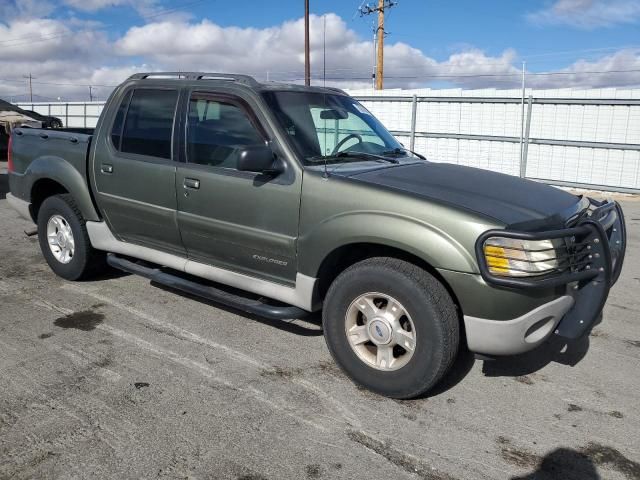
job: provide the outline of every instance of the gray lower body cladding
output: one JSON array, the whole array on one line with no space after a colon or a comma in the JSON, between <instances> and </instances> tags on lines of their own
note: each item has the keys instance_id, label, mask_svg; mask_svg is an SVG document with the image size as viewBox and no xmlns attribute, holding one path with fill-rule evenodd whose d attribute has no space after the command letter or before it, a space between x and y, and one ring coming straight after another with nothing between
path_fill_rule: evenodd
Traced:
<instances>
[{"instance_id":1,"label":"gray lower body cladding","mask_svg":"<svg viewBox=\"0 0 640 480\"><path fill-rule=\"evenodd\" d=\"M522 353L532 349L544 342L548 337L552 335L556 327L565 315L574 305L574 299L569 294L542 305L527 313L515 319L498 321L464 315L464 321L468 347L473 352L491 355L512 355Z\"/></svg>"},{"instance_id":2,"label":"gray lower body cladding","mask_svg":"<svg viewBox=\"0 0 640 480\"><path fill-rule=\"evenodd\" d=\"M298 307L306 311L316 311L319 307L319 303L315 297L315 288L317 279L298 273L296 277L295 287L283 285L205 264L150 248L118 240L114 236L105 222L86 222L87 230L93 247L99 250L125 255L144 260L196 276L267 297Z\"/></svg>"}]
</instances>

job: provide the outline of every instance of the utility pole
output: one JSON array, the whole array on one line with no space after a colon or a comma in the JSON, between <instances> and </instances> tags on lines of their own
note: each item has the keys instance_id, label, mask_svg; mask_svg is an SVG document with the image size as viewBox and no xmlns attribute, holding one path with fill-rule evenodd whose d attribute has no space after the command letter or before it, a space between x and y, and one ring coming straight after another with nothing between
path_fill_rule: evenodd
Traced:
<instances>
[{"instance_id":1,"label":"utility pole","mask_svg":"<svg viewBox=\"0 0 640 480\"><path fill-rule=\"evenodd\" d=\"M90 85L88 86L89 92L89 97L90 101L93 101L92 88L92 86Z\"/></svg>"},{"instance_id":2,"label":"utility pole","mask_svg":"<svg viewBox=\"0 0 640 480\"><path fill-rule=\"evenodd\" d=\"M309 33L309 0L305 0L305 6L304 27L305 43L304 47L305 51L305 85L310 86L311 82L310 59Z\"/></svg>"},{"instance_id":3,"label":"utility pole","mask_svg":"<svg viewBox=\"0 0 640 480\"><path fill-rule=\"evenodd\" d=\"M32 83L32 78L33 78L31 73L29 73L29 75L23 77L28 79L29 86L30 102L33 103Z\"/></svg>"},{"instance_id":4,"label":"utility pole","mask_svg":"<svg viewBox=\"0 0 640 480\"><path fill-rule=\"evenodd\" d=\"M377 6L371 5L366 5L360 8L360 12L361 16L369 15L374 13L378 13L378 25L376 30L377 48L375 81L375 88L378 90L382 90L384 81L384 38L385 34L384 23L385 10L389 9L397 4L397 2L390 0L378 0Z\"/></svg>"}]
</instances>

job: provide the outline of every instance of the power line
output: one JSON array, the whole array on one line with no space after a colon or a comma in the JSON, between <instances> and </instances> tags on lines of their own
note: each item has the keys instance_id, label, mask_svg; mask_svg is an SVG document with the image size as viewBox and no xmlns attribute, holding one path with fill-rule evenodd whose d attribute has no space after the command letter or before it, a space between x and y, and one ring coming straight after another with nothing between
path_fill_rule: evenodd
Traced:
<instances>
[{"instance_id":1,"label":"power line","mask_svg":"<svg viewBox=\"0 0 640 480\"><path fill-rule=\"evenodd\" d=\"M387 76L387 78L394 79L418 79L441 78L447 79L466 78L481 78L486 77L490 78L494 77L520 77L522 73L505 73L501 74L428 74L408 76ZM593 74L627 73L633 73L640 72L640 69L632 69L629 70L588 71L560 72L549 72L527 73L527 76L547 76L570 75ZM328 80L365 80L369 77L354 77L345 76L341 77L327 77Z\"/></svg>"},{"instance_id":2,"label":"power line","mask_svg":"<svg viewBox=\"0 0 640 480\"><path fill-rule=\"evenodd\" d=\"M397 80L428 80L433 79L450 80L491 78L493 83L513 83L522 73L515 72L513 73L499 73L439 74L391 75L387 75L386 79ZM527 77L544 77L567 76L594 75L620 74L631 73L640 73L640 69L629 69L625 70L603 70L543 72L527 73ZM93 98L93 91L94 87L114 88L118 85L93 84L81 83L36 81L31 76L31 83L40 85L63 86L68 87L89 88L89 92L90 98ZM327 70L324 74L325 79L331 81L348 81L369 80L370 76L336 74L332 76L327 76L326 73L332 71L337 73L337 71L344 71L344 69L336 69L334 70ZM304 80L304 78L290 76L282 79L282 81L297 81ZM0 78L4 82L21 83L25 80L7 79ZM34 94L31 89L30 96L32 102L34 97L49 98ZM29 75L24 77L28 79Z\"/></svg>"},{"instance_id":3,"label":"power line","mask_svg":"<svg viewBox=\"0 0 640 480\"><path fill-rule=\"evenodd\" d=\"M530 58L546 57L559 56L571 54L582 53L590 53L610 51L632 50L636 50L640 49L640 45L625 45L627 46L609 47L598 48L575 50L561 51L555 52L551 52L532 54L519 54L520 57L529 59Z\"/></svg>"}]
</instances>

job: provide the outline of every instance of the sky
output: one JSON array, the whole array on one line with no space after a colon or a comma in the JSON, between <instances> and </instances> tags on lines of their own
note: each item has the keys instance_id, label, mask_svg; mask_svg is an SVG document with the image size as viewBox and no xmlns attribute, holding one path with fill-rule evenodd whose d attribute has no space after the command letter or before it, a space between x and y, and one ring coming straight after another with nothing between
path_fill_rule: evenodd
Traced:
<instances>
[{"instance_id":1,"label":"sky","mask_svg":"<svg viewBox=\"0 0 640 480\"><path fill-rule=\"evenodd\" d=\"M0 98L17 101L29 99L28 74L32 75L33 101L71 100L105 99L114 87L136 71L198 71L248 73L260 80L302 81L304 68L303 29L304 0L257 1L253 0L0 0ZM471 88L519 88L522 69L525 61L525 82L529 88L592 88L640 86L640 0L399 0L387 12L385 27L385 88L448 87ZM375 16L360 16L361 0L311 0L311 56L313 81L347 88L370 87L373 64L373 33Z\"/></svg>"}]
</instances>

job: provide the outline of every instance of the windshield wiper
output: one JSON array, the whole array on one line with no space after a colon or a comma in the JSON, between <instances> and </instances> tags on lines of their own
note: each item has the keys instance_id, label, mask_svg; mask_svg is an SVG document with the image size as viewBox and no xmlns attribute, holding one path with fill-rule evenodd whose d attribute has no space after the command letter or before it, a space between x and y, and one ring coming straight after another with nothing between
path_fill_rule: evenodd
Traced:
<instances>
[{"instance_id":1,"label":"windshield wiper","mask_svg":"<svg viewBox=\"0 0 640 480\"><path fill-rule=\"evenodd\" d=\"M378 161L382 161L395 164L399 164L399 160L392 158L365 152L353 152L343 151L334 155L318 156L310 157L309 160L314 161L318 161L344 158L345 159L373 159Z\"/></svg>"},{"instance_id":2,"label":"windshield wiper","mask_svg":"<svg viewBox=\"0 0 640 480\"><path fill-rule=\"evenodd\" d=\"M410 153L423 160L426 160L426 157L413 151L403 147L396 147L394 149L382 152L383 155L406 155L407 152Z\"/></svg>"}]
</instances>

